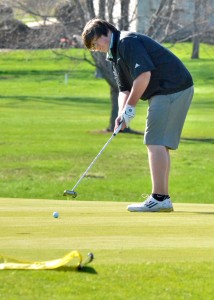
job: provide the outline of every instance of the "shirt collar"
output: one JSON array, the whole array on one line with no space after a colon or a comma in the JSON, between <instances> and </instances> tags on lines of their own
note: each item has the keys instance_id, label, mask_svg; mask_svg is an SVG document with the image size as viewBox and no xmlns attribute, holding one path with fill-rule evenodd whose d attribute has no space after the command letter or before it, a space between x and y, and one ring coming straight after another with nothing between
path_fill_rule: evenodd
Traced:
<instances>
[{"instance_id":1,"label":"shirt collar","mask_svg":"<svg viewBox=\"0 0 214 300\"><path fill-rule=\"evenodd\" d=\"M112 50L113 46L114 34L113 32L111 35L110 46L109 44L109 49L106 55L106 59L109 60L113 59Z\"/></svg>"}]
</instances>

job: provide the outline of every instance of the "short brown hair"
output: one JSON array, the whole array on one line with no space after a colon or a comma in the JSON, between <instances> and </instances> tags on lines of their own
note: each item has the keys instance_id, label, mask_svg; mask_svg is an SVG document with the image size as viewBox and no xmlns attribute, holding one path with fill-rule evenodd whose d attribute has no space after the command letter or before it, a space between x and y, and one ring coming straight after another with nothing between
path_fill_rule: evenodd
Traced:
<instances>
[{"instance_id":1,"label":"short brown hair","mask_svg":"<svg viewBox=\"0 0 214 300\"><path fill-rule=\"evenodd\" d=\"M91 48L91 44L93 40L95 37L98 38L103 35L106 36L108 35L109 29L112 33L113 32L117 31L116 27L110 23L104 20L98 18L94 18L87 22L83 30L82 35L82 39L85 46L89 49Z\"/></svg>"}]
</instances>

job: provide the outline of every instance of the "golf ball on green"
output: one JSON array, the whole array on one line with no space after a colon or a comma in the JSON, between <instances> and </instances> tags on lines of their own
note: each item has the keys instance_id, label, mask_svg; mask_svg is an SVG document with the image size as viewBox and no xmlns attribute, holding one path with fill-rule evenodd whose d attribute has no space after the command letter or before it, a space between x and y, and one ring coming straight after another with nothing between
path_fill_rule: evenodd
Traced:
<instances>
[{"instance_id":1,"label":"golf ball on green","mask_svg":"<svg viewBox=\"0 0 214 300\"><path fill-rule=\"evenodd\" d=\"M59 217L59 213L57 212L53 212L53 216L54 218L58 218Z\"/></svg>"}]
</instances>

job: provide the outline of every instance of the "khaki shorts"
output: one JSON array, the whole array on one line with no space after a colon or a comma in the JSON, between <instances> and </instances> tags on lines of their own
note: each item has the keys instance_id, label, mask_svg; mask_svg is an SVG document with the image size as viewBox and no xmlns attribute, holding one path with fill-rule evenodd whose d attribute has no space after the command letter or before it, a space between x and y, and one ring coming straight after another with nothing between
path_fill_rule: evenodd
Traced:
<instances>
[{"instance_id":1,"label":"khaki shorts","mask_svg":"<svg viewBox=\"0 0 214 300\"><path fill-rule=\"evenodd\" d=\"M177 149L179 144L180 138L184 123L189 107L191 103L195 88L191 87L187 89L177 93L166 95L157 95L148 100L149 104L146 125L145 133L144 138L144 143L147 145L161 145L171 149Z\"/></svg>"}]
</instances>

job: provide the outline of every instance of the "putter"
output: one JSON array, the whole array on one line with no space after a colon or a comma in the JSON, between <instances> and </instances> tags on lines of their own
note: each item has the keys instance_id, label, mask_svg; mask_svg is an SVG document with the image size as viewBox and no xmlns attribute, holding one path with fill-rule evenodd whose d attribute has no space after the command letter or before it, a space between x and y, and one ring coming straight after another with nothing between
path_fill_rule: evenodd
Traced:
<instances>
[{"instance_id":1,"label":"putter","mask_svg":"<svg viewBox=\"0 0 214 300\"><path fill-rule=\"evenodd\" d=\"M77 196L77 192L76 194L75 189L79 184L94 164L98 158L102 153L111 141L117 134L121 129L123 121L121 122L120 122L118 127L107 142L106 143L97 155L83 174L82 175L74 186L72 190L65 190L63 194L63 196L72 196L74 198L78 197Z\"/></svg>"}]
</instances>

